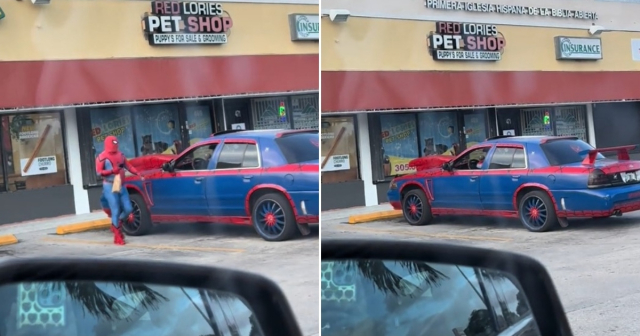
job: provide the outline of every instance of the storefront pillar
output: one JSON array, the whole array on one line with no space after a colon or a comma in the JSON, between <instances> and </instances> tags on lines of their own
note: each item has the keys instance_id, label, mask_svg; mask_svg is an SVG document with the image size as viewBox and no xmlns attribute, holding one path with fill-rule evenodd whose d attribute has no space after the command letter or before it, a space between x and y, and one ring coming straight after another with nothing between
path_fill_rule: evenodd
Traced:
<instances>
[{"instance_id":1,"label":"storefront pillar","mask_svg":"<svg viewBox=\"0 0 640 336\"><path fill-rule=\"evenodd\" d=\"M366 113L359 113L357 116L357 121L358 129L357 136L359 155L360 176L364 184L365 202L365 206L371 206L379 204L378 199L376 186L373 183L372 159L370 147L368 118Z\"/></svg>"},{"instance_id":2,"label":"storefront pillar","mask_svg":"<svg viewBox=\"0 0 640 336\"><path fill-rule=\"evenodd\" d=\"M588 141L593 147L596 147L596 141L595 130L593 114L593 103L586 104L587 129Z\"/></svg>"},{"instance_id":3,"label":"storefront pillar","mask_svg":"<svg viewBox=\"0 0 640 336\"><path fill-rule=\"evenodd\" d=\"M65 141L67 148L67 164L69 183L73 186L74 196L75 212L77 215L91 213L88 193L83 186L83 176L82 172L80 143L78 133L78 125L76 116L76 112L74 108L69 108L64 110L64 117L66 129L65 133L66 137Z\"/></svg>"}]
</instances>

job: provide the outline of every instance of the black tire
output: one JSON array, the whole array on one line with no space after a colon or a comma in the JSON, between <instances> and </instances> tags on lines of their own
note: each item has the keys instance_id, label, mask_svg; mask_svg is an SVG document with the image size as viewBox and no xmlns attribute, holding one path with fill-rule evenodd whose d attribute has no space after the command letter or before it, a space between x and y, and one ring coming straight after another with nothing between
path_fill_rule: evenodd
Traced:
<instances>
[{"instance_id":1,"label":"black tire","mask_svg":"<svg viewBox=\"0 0 640 336\"><path fill-rule=\"evenodd\" d=\"M122 228L125 234L129 236L140 236L148 234L152 230L153 226L149 210L141 194L135 193L130 193L130 199L133 209L134 218L134 222L130 223L126 221L123 223Z\"/></svg>"},{"instance_id":2,"label":"black tire","mask_svg":"<svg viewBox=\"0 0 640 336\"><path fill-rule=\"evenodd\" d=\"M421 226L429 224L432 221L433 217L431 210L430 205L424 192L419 189L413 189L404 196L402 200L402 209L405 220L412 226Z\"/></svg>"},{"instance_id":3,"label":"black tire","mask_svg":"<svg viewBox=\"0 0 640 336\"><path fill-rule=\"evenodd\" d=\"M549 196L545 191L539 190L534 190L524 195L519 202L518 213L521 222L530 232L545 232L557 227L559 223L555 209L554 204Z\"/></svg>"},{"instance_id":4,"label":"black tire","mask_svg":"<svg viewBox=\"0 0 640 336\"><path fill-rule=\"evenodd\" d=\"M265 241L283 241L291 239L298 231L294 213L288 199L279 193L268 193L258 198L253 204L251 211L252 214L251 219L255 230Z\"/></svg>"}]
</instances>

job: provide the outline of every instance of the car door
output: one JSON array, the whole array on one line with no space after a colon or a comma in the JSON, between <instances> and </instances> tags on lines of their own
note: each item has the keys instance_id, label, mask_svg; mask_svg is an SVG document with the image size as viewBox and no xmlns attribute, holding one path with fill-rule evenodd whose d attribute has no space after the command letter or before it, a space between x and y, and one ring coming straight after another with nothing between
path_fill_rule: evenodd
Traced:
<instances>
[{"instance_id":1,"label":"car door","mask_svg":"<svg viewBox=\"0 0 640 336\"><path fill-rule=\"evenodd\" d=\"M216 158L215 167L212 175L207 178L206 185L209 214L216 217L234 217L247 216L245 203L247 194L255 185L261 174L259 150L257 141L245 139L227 139L221 144L222 148Z\"/></svg>"},{"instance_id":2,"label":"car door","mask_svg":"<svg viewBox=\"0 0 640 336\"><path fill-rule=\"evenodd\" d=\"M480 178L480 198L482 203L483 209L493 211L507 211L514 210L513 201L513 197L517 189L522 183L528 172L526 163L525 150L524 146L520 144L499 144L490 154L489 162L486 170Z\"/></svg>"},{"instance_id":3,"label":"car door","mask_svg":"<svg viewBox=\"0 0 640 336\"><path fill-rule=\"evenodd\" d=\"M207 142L198 144L187 150L173 162L174 171L169 172L163 171L161 177L151 181L151 188L153 205L152 210L152 214L157 215L192 216L208 216L209 214L206 196L205 181L206 176L212 173L207 167L218 144L218 140L214 142Z\"/></svg>"},{"instance_id":4,"label":"car door","mask_svg":"<svg viewBox=\"0 0 640 336\"><path fill-rule=\"evenodd\" d=\"M433 187L432 194L434 199L431 204L433 208L463 209L478 210L482 209L479 192L479 179L482 165L487 154L491 147L491 146L474 147L464 152L452 162L453 171L443 171L441 176L435 177L432 179Z\"/></svg>"}]
</instances>

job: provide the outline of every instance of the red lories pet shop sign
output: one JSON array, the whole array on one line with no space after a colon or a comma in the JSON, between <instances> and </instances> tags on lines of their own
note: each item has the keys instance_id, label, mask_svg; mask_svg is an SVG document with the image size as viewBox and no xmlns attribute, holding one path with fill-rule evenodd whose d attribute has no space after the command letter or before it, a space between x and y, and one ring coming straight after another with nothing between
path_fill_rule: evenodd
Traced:
<instances>
[{"instance_id":1,"label":"red lories pet shop sign","mask_svg":"<svg viewBox=\"0 0 640 336\"><path fill-rule=\"evenodd\" d=\"M150 45L175 45L226 44L228 39L229 31L233 25L233 21L227 12L223 10L221 3L211 2L198 2L190 1L186 2L168 1L151 1L152 8L151 13L145 13L142 21L143 29L146 34Z\"/></svg>"},{"instance_id":2,"label":"red lories pet shop sign","mask_svg":"<svg viewBox=\"0 0 640 336\"><path fill-rule=\"evenodd\" d=\"M430 52L434 60L471 61L500 61L506 42L505 38L497 29L495 25L451 22L436 22L436 32L429 33L428 40Z\"/></svg>"}]
</instances>

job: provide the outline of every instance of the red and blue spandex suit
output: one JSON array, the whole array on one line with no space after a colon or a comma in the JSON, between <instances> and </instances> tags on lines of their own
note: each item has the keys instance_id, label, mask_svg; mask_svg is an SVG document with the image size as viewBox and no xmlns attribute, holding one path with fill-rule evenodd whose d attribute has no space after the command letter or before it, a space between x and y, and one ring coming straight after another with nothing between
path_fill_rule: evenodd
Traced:
<instances>
[{"instance_id":1,"label":"red and blue spandex suit","mask_svg":"<svg viewBox=\"0 0 640 336\"><path fill-rule=\"evenodd\" d=\"M121 180L124 181L125 175L125 169L132 173L137 175L138 171L132 166L128 162L123 153L119 151L118 142L116 136L107 136L104 142L104 151L97 156L96 161L96 169L98 174L103 177L103 191L101 199L101 203L104 211L112 220L112 225L111 230L114 235L114 243L120 245L125 245L124 236L121 223L125 220L132 221L132 207L128 193L124 185L119 193L114 193L112 190L113 183L116 175L120 175Z\"/></svg>"}]
</instances>

